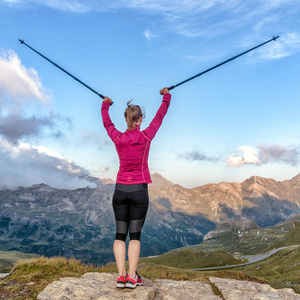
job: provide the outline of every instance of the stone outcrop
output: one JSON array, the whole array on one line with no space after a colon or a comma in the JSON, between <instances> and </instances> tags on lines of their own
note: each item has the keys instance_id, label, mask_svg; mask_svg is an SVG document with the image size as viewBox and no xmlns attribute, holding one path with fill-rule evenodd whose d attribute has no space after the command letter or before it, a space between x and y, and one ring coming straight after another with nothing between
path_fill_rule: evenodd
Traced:
<instances>
[{"instance_id":1,"label":"stone outcrop","mask_svg":"<svg viewBox=\"0 0 300 300\"><path fill-rule=\"evenodd\" d=\"M250 299L254 300L275 299L283 299L296 300L300 299L300 295L296 294L292 289L285 289L277 290L268 285L245 281L240 281L232 279L212 277L210 279L211 284L218 288L222 296L216 296L213 292L210 284L197 281L177 281L160 279L155 281L145 280L145 286L134 289L117 289L115 286L117 275L109 273L86 273L80 278L70 278L72 277L63 278L48 285L45 290L40 293L36 299L41 300L105 300L124 299L129 300L133 299L144 300L191 300L195 299L208 300L216 300L220 299L231 300L242 300Z\"/></svg>"},{"instance_id":2,"label":"stone outcrop","mask_svg":"<svg viewBox=\"0 0 300 300\"><path fill-rule=\"evenodd\" d=\"M240 281L232 279L224 278L211 277L210 279L211 283L215 285L219 290L225 299L236 300L249 300L247 299L256 300L278 299L295 300L300 299L300 295L295 293L293 289L287 289L289 288L281 289L273 289L270 285L266 284L262 284L254 282L244 281Z\"/></svg>"}]
</instances>

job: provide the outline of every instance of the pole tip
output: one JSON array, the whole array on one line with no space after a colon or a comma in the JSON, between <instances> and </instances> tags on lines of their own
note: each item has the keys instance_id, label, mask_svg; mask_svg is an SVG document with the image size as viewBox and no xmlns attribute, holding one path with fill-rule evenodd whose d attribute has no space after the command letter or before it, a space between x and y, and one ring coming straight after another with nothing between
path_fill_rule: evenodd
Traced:
<instances>
[{"instance_id":1,"label":"pole tip","mask_svg":"<svg viewBox=\"0 0 300 300\"><path fill-rule=\"evenodd\" d=\"M276 41L276 39L277 39L281 36L273 36L273 40Z\"/></svg>"},{"instance_id":2,"label":"pole tip","mask_svg":"<svg viewBox=\"0 0 300 300\"><path fill-rule=\"evenodd\" d=\"M18 39L22 45L24 42L24 40Z\"/></svg>"}]
</instances>

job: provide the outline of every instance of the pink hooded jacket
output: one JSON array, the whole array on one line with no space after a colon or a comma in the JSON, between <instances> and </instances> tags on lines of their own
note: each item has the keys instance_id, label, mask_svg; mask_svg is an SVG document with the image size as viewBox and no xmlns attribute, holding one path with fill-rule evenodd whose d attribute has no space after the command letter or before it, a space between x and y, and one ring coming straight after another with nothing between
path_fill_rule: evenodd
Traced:
<instances>
[{"instance_id":1,"label":"pink hooded jacket","mask_svg":"<svg viewBox=\"0 0 300 300\"><path fill-rule=\"evenodd\" d=\"M109 136L114 143L119 157L120 164L116 182L122 184L129 184L152 183L148 166L148 159L150 144L156 133L160 127L169 107L171 98L169 93L164 95L162 103L150 125L144 130L142 132L137 124L134 130L127 130L123 133L117 130L111 120L109 114L109 103L104 101L103 100L101 111L104 126Z\"/></svg>"}]
</instances>

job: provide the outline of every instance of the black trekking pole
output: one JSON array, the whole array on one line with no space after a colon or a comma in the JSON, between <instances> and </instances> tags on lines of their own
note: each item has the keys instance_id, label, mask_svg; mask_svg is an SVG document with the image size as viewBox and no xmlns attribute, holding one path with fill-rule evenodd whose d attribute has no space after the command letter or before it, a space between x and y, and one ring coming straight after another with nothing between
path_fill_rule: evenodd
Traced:
<instances>
[{"instance_id":1,"label":"black trekking pole","mask_svg":"<svg viewBox=\"0 0 300 300\"><path fill-rule=\"evenodd\" d=\"M102 98L103 99L106 97L96 91L80 80L58 65L40 53L34 49L24 42L24 40L19 39L20 43L25 45L32 50L54 65L55 66L67 74L80 83Z\"/></svg>"},{"instance_id":2,"label":"black trekking pole","mask_svg":"<svg viewBox=\"0 0 300 300\"><path fill-rule=\"evenodd\" d=\"M178 86L183 84L189 81L206 73L214 69L231 61L247 53L264 45L272 41L276 41L277 38L279 38L279 36L273 36L273 38L248 50L229 59L210 68L189 78L175 85L169 87L168 89L171 90Z\"/></svg>"}]
</instances>

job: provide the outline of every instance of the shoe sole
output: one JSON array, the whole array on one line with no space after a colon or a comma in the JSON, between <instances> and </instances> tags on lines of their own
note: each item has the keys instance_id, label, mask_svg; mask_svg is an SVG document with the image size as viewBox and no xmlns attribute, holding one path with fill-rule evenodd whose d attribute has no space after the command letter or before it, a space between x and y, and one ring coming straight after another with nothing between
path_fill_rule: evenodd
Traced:
<instances>
[{"instance_id":1,"label":"shoe sole","mask_svg":"<svg viewBox=\"0 0 300 300\"><path fill-rule=\"evenodd\" d=\"M138 284L134 284L130 282L131 283L126 283L125 287L128 288L135 289L137 285Z\"/></svg>"},{"instance_id":2,"label":"shoe sole","mask_svg":"<svg viewBox=\"0 0 300 300\"><path fill-rule=\"evenodd\" d=\"M116 287L119 288L125 288L125 284L123 283L117 283Z\"/></svg>"}]
</instances>

